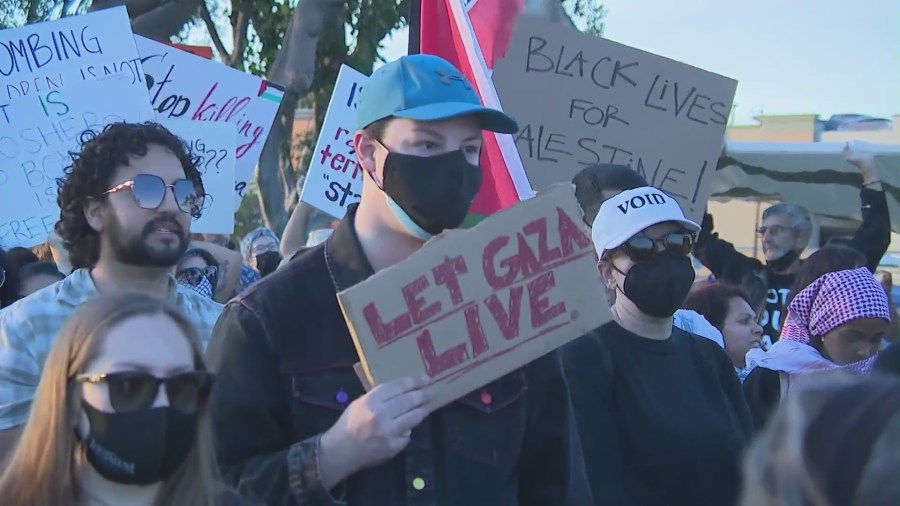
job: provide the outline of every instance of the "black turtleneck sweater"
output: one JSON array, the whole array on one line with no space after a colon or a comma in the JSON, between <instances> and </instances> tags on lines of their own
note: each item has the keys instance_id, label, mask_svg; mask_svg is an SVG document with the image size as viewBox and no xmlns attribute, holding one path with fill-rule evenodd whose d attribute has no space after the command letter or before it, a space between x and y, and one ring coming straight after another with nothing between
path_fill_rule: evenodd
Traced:
<instances>
[{"instance_id":1,"label":"black turtleneck sweater","mask_svg":"<svg viewBox=\"0 0 900 506\"><path fill-rule=\"evenodd\" d=\"M612 322L562 347L562 355L595 504L631 506L727 506L735 504L739 496L741 455L749 440L751 429L749 413L733 366L724 351L712 341L674 328L670 338L662 341L640 337Z\"/></svg>"}]
</instances>

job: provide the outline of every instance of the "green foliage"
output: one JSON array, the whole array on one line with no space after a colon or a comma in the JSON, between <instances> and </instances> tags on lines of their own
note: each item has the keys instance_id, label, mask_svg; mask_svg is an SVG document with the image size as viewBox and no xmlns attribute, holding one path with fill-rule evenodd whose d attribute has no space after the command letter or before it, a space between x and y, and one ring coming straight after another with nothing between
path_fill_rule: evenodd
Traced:
<instances>
[{"instance_id":1,"label":"green foliage","mask_svg":"<svg viewBox=\"0 0 900 506\"><path fill-rule=\"evenodd\" d=\"M573 20L578 28L587 33L598 36L602 36L604 28L604 21L607 14L607 10L600 0L562 0L563 6L566 12Z\"/></svg>"},{"instance_id":2,"label":"green foliage","mask_svg":"<svg viewBox=\"0 0 900 506\"><path fill-rule=\"evenodd\" d=\"M28 24L52 20L62 17L85 13L91 0L0 0L0 29L14 28Z\"/></svg>"}]
</instances>

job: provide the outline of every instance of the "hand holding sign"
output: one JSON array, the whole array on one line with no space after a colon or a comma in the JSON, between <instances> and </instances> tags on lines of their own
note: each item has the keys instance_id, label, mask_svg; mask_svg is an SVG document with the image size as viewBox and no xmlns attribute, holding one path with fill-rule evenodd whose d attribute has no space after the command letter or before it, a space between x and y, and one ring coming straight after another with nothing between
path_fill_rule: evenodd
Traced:
<instances>
[{"instance_id":1,"label":"hand holding sign","mask_svg":"<svg viewBox=\"0 0 900 506\"><path fill-rule=\"evenodd\" d=\"M366 394L353 401L343 413L336 424L322 436L321 445L325 458L320 460L321 474L328 490L348 476L360 470L380 464L394 457L406 447L410 440L411 430L417 426L428 416L429 412L424 406L433 396L426 388L430 382L428 376L402 378L379 385Z\"/></svg>"}]
</instances>

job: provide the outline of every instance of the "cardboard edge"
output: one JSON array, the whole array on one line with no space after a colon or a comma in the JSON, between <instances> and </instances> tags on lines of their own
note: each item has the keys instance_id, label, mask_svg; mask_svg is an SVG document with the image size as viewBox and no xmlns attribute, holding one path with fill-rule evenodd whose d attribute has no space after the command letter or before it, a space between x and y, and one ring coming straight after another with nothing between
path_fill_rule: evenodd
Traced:
<instances>
[{"instance_id":1,"label":"cardboard edge","mask_svg":"<svg viewBox=\"0 0 900 506\"><path fill-rule=\"evenodd\" d=\"M349 332L358 356L361 361L353 366L364 387L368 385L372 387L377 384L375 380L375 375L369 363L366 358L362 344L357 332L353 325L349 324L349 312L345 306L347 303L342 296L344 290L336 295Z\"/></svg>"}]
</instances>

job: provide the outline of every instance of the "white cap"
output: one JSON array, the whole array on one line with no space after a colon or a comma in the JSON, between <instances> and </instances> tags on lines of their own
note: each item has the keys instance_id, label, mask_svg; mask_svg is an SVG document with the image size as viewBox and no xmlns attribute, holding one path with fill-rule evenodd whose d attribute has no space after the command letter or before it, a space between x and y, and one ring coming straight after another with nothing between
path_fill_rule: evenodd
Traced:
<instances>
[{"instance_id":1,"label":"white cap","mask_svg":"<svg viewBox=\"0 0 900 506\"><path fill-rule=\"evenodd\" d=\"M605 252L621 245L632 237L648 227L665 222L675 222L695 233L700 231L700 225L686 218L678 202L672 197L654 187L648 186L625 191L609 199L602 204L598 213L592 224L592 239L598 255L602 257Z\"/></svg>"}]
</instances>

